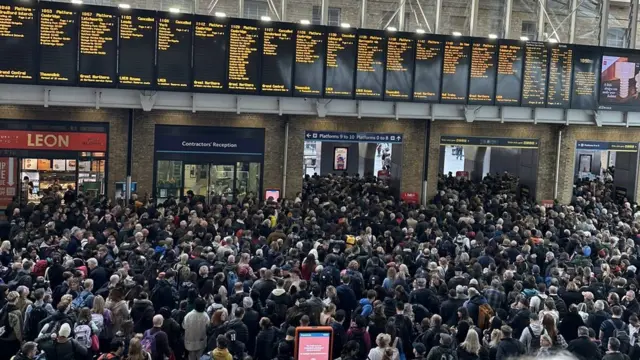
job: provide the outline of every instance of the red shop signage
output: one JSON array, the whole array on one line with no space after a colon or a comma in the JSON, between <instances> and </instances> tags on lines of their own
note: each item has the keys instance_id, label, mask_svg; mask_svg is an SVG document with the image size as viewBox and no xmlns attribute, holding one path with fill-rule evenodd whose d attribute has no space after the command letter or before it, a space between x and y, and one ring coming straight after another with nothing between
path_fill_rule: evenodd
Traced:
<instances>
[{"instance_id":1,"label":"red shop signage","mask_svg":"<svg viewBox=\"0 0 640 360\"><path fill-rule=\"evenodd\" d=\"M12 201L13 197L17 195L18 162L16 158L0 157L0 208L5 209Z\"/></svg>"},{"instance_id":2,"label":"red shop signage","mask_svg":"<svg viewBox=\"0 0 640 360\"><path fill-rule=\"evenodd\" d=\"M407 203L412 204L417 204L419 200L418 199L418 194L415 192L405 192L401 193L401 200Z\"/></svg>"},{"instance_id":3,"label":"red shop signage","mask_svg":"<svg viewBox=\"0 0 640 360\"><path fill-rule=\"evenodd\" d=\"M31 131L15 130L2 130L0 133L0 149L12 149L27 150L31 149L38 150L88 151L105 152L107 149L107 133L62 132Z\"/></svg>"}]
</instances>

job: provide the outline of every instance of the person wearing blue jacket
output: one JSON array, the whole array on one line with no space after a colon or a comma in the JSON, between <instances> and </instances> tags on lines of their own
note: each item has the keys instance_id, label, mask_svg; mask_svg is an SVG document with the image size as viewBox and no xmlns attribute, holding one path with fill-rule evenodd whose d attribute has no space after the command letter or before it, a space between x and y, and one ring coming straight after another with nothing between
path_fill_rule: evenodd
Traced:
<instances>
[{"instance_id":1,"label":"person wearing blue jacket","mask_svg":"<svg viewBox=\"0 0 640 360\"><path fill-rule=\"evenodd\" d=\"M468 292L470 299L466 302L465 306L469 313L469 317L474 321L474 325L478 323L479 309L480 305L487 304L486 298L479 293L475 288L468 288Z\"/></svg>"},{"instance_id":2,"label":"person wearing blue jacket","mask_svg":"<svg viewBox=\"0 0 640 360\"><path fill-rule=\"evenodd\" d=\"M375 301L376 295L377 293L373 290L369 290L366 295L368 297L360 299L359 303L359 307L363 308L362 309L359 314L354 314L356 315L360 315L366 318L368 318L373 312L373 302Z\"/></svg>"}]
</instances>

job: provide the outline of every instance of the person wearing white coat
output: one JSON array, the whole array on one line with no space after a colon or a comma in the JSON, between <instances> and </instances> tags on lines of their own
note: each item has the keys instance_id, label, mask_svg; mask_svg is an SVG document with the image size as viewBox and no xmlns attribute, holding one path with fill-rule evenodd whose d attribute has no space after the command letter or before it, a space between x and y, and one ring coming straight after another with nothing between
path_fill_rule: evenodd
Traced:
<instances>
[{"instance_id":1,"label":"person wearing white coat","mask_svg":"<svg viewBox=\"0 0 640 360\"><path fill-rule=\"evenodd\" d=\"M188 356L189 360L199 360L207 344L207 326L210 322L210 318L205 311L206 307L206 302L201 298L195 299L195 308L185 316L182 325L185 330L184 341L185 348L188 352Z\"/></svg>"}]
</instances>

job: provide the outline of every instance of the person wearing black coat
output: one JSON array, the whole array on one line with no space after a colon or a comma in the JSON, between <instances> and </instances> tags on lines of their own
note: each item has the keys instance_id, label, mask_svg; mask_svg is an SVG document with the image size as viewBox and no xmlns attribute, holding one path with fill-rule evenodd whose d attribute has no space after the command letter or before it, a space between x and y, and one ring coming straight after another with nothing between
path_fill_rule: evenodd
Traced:
<instances>
[{"instance_id":1,"label":"person wearing black coat","mask_svg":"<svg viewBox=\"0 0 640 360\"><path fill-rule=\"evenodd\" d=\"M343 310L338 310L335 315L335 319L331 324L333 331L333 359L339 358L343 347L347 342L347 338L346 331L343 325L345 318L345 314Z\"/></svg>"},{"instance_id":2,"label":"person wearing black coat","mask_svg":"<svg viewBox=\"0 0 640 360\"><path fill-rule=\"evenodd\" d=\"M339 302L337 308L344 310L348 321L351 319L351 312L357 308L358 304L358 300L353 289L349 286L350 278L347 274L342 277L342 284L336 288L337 298L338 296Z\"/></svg>"},{"instance_id":3,"label":"person wearing black coat","mask_svg":"<svg viewBox=\"0 0 640 360\"><path fill-rule=\"evenodd\" d=\"M248 350L251 351L255 348L255 341L258 334L260 330L259 323L260 319L260 315L253 307L253 301L248 297L244 297L242 305L245 310L245 313L241 321L246 325L248 332L249 339L246 345Z\"/></svg>"},{"instance_id":4,"label":"person wearing black coat","mask_svg":"<svg viewBox=\"0 0 640 360\"><path fill-rule=\"evenodd\" d=\"M578 330L578 337L568 343L568 346L566 350L578 358L578 360L599 360L603 357L597 344L592 341L589 337L589 331L587 327L582 326Z\"/></svg>"},{"instance_id":5,"label":"person wearing black coat","mask_svg":"<svg viewBox=\"0 0 640 360\"><path fill-rule=\"evenodd\" d=\"M438 306L439 302L437 297L435 293L430 289L426 288L426 279L422 278L417 278L415 282L416 289L412 291L409 295L409 302L412 304L419 304L423 306L428 309L432 313L437 313L439 309Z\"/></svg>"},{"instance_id":6,"label":"person wearing black coat","mask_svg":"<svg viewBox=\"0 0 640 360\"><path fill-rule=\"evenodd\" d=\"M248 328L243 322L243 318L245 314L245 308L237 308L234 314L235 318L230 321L226 324L226 331L233 330L236 332L236 340L241 342L247 344L249 340L249 333Z\"/></svg>"},{"instance_id":7,"label":"person wearing black coat","mask_svg":"<svg viewBox=\"0 0 640 360\"><path fill-rule=\"evenodd\" d=\"M176 299L174 298L174 294L171 283L165 279L159 279L156 284L151 294L151 300L153 304L156 311L163 307L167 307L170 309L176 309Z\"/></svg>"},{"instance_id":8,"label":"person wearing black coat","mask_svg":"<svg viewBox=\"0 0 640 360\"><path fill-rule=\"evenodd\" d=\"M449 326L453 326L458 323L458 319L457 312L458 308L462 307L466 300L463 294L458 295L455 289L451 289L449 292L449 298L443 302L441 304L439 313L443 320L443 323Z\"/></svg>"},{"instance_id":9,"label":"person wearing black coat","mask_svg":"<svg viewBox=\"0 0 640 360\"><path fill-rule=\"evenodd\" d=\"M273 290L277 288L276 283L273 279L273 274L271 270L266 270L265 272L264 279L257 280L252 287L252 291L258 292L260 296L260 300L263 306L265 306L267 299ZM267 359L271 360L271 358Z\"/></svg>"},{"instance_id":10,"label":"person wearing black coat","mask_svg":"<svg viewBox=\"0 0 640 360\"><path fill-rule=\"evenodd\" d=\"M272 346L276 339L276 329L272 325L268 318L262 318L260 321L261 330L256 338L256 342L255 349L253 353L253 360L271 360L273 356Z\"/></svg>"},{"instance_id":11,"label":"person wearing black coat","mask_svg":"<svg viewBox=\"0 0 640 360\"><path fill-rule=\"evenodd\" d=\"M93 259L89 259L87 262L87 267L89 268L89 272L88 277L93 280L94 284L94 289L100 289L103 285L109 281L109 275L104 267L98 265L97 259L94 263Z\"/></svg>"},{"instance_id":12,"label":"person wearing black coat","mask_svg":"<svg viewBox=\"0 0 640 360\"><path fill-rule=\"evenodd\" d=\"M140 299L135 299L132 307L130 313L134 328L133 327L134 333L143 333L147 330L153 327L153 318L155 314L154 306L152 302L148 299L148 295L144 292L140 294Z\"/></svg>"},{"instance_id":13,"label":"person wearing black coat","mask_svg":"<svg viewBox=\"0 0 640 360\"><path fill-rule=\"evenodd\" d=\"M512 329L508 326L504 326L501 328L504 338L498 344L497 349L496 360L505 360L509 358L515 358L520 356L525 355L526 351L524 344L517 340L511 337L512 333Z\"/></svg>"},{"instance_id":14,"label":"person wearing black coat","mask_svg":"<svg viewBox=\"0 0 640 360\"><path fill-rule=\"evenodd\" d=\"M169 341L169 345L174 352L177 359L181 359L184 352L184 342L182 338L182 330L180 325L171 317L171 312L169 308L164 307L161 308L159 313L163 316L164 319L163 324L161 329L166 333Z\"/></svg>"},{"instance_id":15,"label":"person wearing black coat","mask_svg":"<svg viewBox=\"0 0 640 360\"><path fill-rule=\"evenodd\" d=\"M578 313L577 306L573 305L569 309L569 313L563 318L558 327L558 331L564 338L567 343L577 338L578 330L580 327L585 326L584 322L582 318Z\"/></svg>"}]
</instances>

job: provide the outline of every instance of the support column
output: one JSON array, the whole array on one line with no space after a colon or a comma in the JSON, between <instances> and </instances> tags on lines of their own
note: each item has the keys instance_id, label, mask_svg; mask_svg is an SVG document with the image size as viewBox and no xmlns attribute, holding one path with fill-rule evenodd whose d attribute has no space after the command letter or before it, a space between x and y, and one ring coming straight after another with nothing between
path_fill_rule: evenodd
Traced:
<instances>
[{"instance_id":1,"label":"support column","mask_svg":"<svg viewBox=\"0 0 640 360\"><path fill-rule=\"evenodd\" d=\"M537 41L544 41L544 32L545 26L544 17L544 13L546 6L546 0L539 0L538 15L538 28Z\"/></svg>"},{"instance_id":2,"label":"support column","mask_svg":"<svg viewBox=\"0 0 640 360\"><path fill-rule=\"evenodd\" d=\"M469 36L473 36L475 35L475 31L477 27L478 13L478 4L479 0L471 0L471 11L469 23Z\"/></svg>"},{"instance_id":3,"label":"support column","mask_svg":"<svg viewBox=\"0 0 640 360\"><path fill-rule=\"evenodd\" d=\"M600 32L599 46L606 46L607 40L608 31L609 9L609 0L602 0L601 4L602 8L601 7Z\"/></svg>"},{"instance_id":4,"label":"support column","mask_svg":"<svg viewBox=\"0 0 640 360\"><path fill-rule=\"evenodd\" d=\"M245 17L244 16L244 0L238 0L238 16L241 18Z\"/></svg>"},{"instance_id":5,"label":"support column","mask_svg":"<svg viewBox=\"0 0 640 360\"><path fill-rule=\"evenodd\" d=\"M578 0L572 0L571 3L570 27L569 42L573 44L575 42L575 38L576 20L577 16Z\"/></svg>"},{"instance_id":6,"label":"support column","mask_svg":"<svg viewBox=\"0 0 640 360\"><path fill-rule=\"evenodd\" d=\"M441 14L442 4L442 0L437 0L436 3L436 15L434 27L434 33L439 33L439 29Z\"/></svg>"},{"instance_id":7,"label":"support column","mask_svg":"<svg viewBox=\"0 0 640 360\"><path fill-rule=\"evenodd\" d=\"M398 24L398 31L404 31L405 27L405 8L406 0L399 0L399 5Z\"/></svg>"},{"instance_id":8,"label":"support column","mask_svg":"<svg viewBox=\"0 0 640 360\"><path fill-rule=\"evenodd\" d=\"M281 21L286 21L286 1L288 0L281 0Z\"/></svg>"},{"instance_id":9,"label":"support column","mask_svg":"<svg viewBox=\"0 0 640 360\"><path fill-rule=\"evenodd\" d=\"M328 0L321 0L321 25L327 25L328 21Z\"/></svg>"},{"instance_id":10,"label":"support column","mask_svg":"<svg viewBox=\"0 0 640 360\"><path fill-rule=\"evenodd\" d=\"M361 4L360 23L360 28L365 28L366 23L367 5L367 0L361 0Z\"/></svg>"},{"instance_id":11,"label":"support column","mask_svg":"<svg viewBox=\"0 0 640 360\"><path fill-rule=\"evenodd\" d=\"M632 5L631 12L632 10L631 19L631 23L629 29L630 29L629 44L628 48L635 49L636 43L637 28L639 10L638 8L639 4L638 0L631 0L631 7Z\"/></svg>"},{"instance_id":12,"label":"support column","mask_svg":"<svg viewBox=\"0 0 640 360\"><path fill-rule=\"evenodd\" d=\"M513 0L506 0L505 8L504 25L503 34L503 38L507 39L509 38L510 30L510 23L511 19L512 11Z\"/></svg>"}]
</instances>

